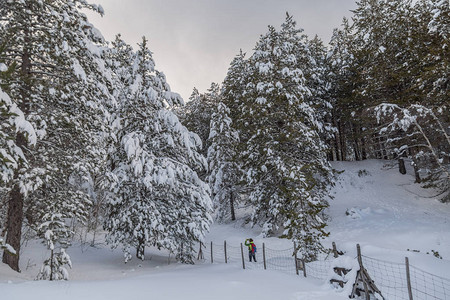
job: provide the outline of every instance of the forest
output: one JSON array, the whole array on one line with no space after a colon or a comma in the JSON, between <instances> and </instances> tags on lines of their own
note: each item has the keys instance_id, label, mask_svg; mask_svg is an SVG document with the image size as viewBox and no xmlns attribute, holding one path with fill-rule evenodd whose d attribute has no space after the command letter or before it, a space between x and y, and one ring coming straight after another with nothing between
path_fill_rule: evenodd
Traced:
<instances>
[{"instance_id":1,"label":"forest","mask_svg":"<svg viewBox=\"0 0 450 300\"><path fill-rule=\"evenodd\" d=\"M39 239L49 252L37 279L54 280L67 278L66 265L71 265L70 256L66 251L71 242L89 232L105 232L109 246L123 249L125 263L134 256L143 260L148 245L171 251L179 262L192 263L195 255L194 246L202 242L212 222L228 222L235 219L235 207L245 205L252 208L247 223L261 227L265 236L277 236L291 239L305 260L312 260L324 249L320 241L328 235L326 210L335 176L329 161L355 161L369 159L398 160L399 173L405 173L405 162L413 165L417 184L434 189L441 202L450 202L450 71L450 9L448 0L359 0L350 20L344 19L328 41L306 36L289 13L279 28L269 25L250 54L240 52L231 60L228 72L222 83L213 83L204 94L195 89L186 103L169 85L163 72L157 70L146 38L135 48L125 42L119 33L113 41L106 41L82 11L88 9L103 15L103 9L84 0L1 0L0 8L0 246L3 251L2 262L19 272L20 249L24 239Z\"/></svg>"}]
</instances>

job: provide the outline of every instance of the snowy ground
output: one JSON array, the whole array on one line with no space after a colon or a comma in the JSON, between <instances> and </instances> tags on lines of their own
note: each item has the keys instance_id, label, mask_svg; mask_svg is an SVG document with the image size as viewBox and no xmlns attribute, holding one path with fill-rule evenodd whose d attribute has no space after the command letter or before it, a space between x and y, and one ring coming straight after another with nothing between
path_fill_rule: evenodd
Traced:
<instances>
[{"instance_id":1,"label":"snowy ground","mask_svg":"<svg viewBox=\"0 0 450 300\"><path fill-rule=\"evenodd\" d=\"M243 269L239 263L224 264L220 262L199 264L193 266L178 264L166 253L149 250L145 262L134 260L124 265L120 251L113 251L101 244L96 248L74 245L68 250L74 266L70 271L71 280L66 282L33 281L39 269L39 265L47 255L43 246L30 242L24 248L21 258L22 273L14 273L5 264L0 264L0 299L24 299L133 299L133 296L146 299L246 299L250 297L261 300L282 299L292 300L311 299L329 300L348 299L347 295L323 281L272 270ZM356 255L356 243L361 244L363 256L401 263L407 255L411 264L433 274L450 279L450 205L442 204L432 197L431 191L422 189L415 184L412 174L403 175L383 161L367 161L355 163L335 163L334 168L345 171L340 176L341 181L333 190L335 199L331 201L329 226L330 236L325 242L328 247L333 240L350 258ZM207 240L219 244L226 240L228 245L237 246L249 237L274 249L285 249L291 247L290 241L274 238L262 239L257 228L247 228L241 220L233 224L213 226ZM443 259L439 259L433 256L432 250L438 252Z\"/></svg>"}]
</instances>

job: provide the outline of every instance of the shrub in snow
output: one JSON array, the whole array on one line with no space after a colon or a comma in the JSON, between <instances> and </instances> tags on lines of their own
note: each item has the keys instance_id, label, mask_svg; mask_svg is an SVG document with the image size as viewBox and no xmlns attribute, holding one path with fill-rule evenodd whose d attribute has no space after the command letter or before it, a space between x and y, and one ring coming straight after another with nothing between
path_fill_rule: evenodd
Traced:
<instances>
[{"instance_id":1,"label":"shrub in snow","mask_svg":"<svg viewBox=\"0 0 450 300\"><path fill-rule=\"evenodd\" d=\"M0 250L6 251L12 254L16 254L16 251L9 245L5 242L3 238L0 238Z\"/></svg>"}]
</instances>

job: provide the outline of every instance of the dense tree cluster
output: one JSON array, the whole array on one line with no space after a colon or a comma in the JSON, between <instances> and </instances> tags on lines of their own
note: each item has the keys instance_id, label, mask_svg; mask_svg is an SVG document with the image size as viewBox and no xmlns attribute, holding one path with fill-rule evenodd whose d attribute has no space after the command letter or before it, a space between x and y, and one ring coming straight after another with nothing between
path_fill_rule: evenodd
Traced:
<instances>
[{"instance_id":1,"label":"dense tree cluster","mask_svg":"<svg viewBox=\"0 0 450 300\"><path fill-rule=\"evenodd\" d=\"M206 159L198 152L201 142L197 136L186 129L171 110L182 103L180 96L171 92L164 75L156 69L145 39L136 51L118 38L109 45L81 11L87 9L103 14L102 9L83 0L68 0L46 1L25 0L21 1L1 1L0 6L0 103L1 119L0 128L1 216L2 235L3 262L20 272L19 264L22 229L26 228L30 236L40 238L49 250L49 258L45 261L37 278L55 280L69 278L65 266L71 266L70 257L66 251L74 236L76 224L83 226L87 220L103 218L104 227L108 232L108 240L112 246L122 245L129 260L129 247L137 247L137 257L143 259L145 246L156 246L173 252L180 261L192 262L194 242L201 242L211 223L209 188L197 175L207 167ZM100 222L89 222L94 228Z\"/></svg>"},{"instance_id":2,"label":"dense tree cluster","mask_svg":"<svg viewBox=\"0 0 450 300\"><path fill-rule=\"evenodd\" d=\"M358 2L351 22L344 20L342 27L334 31L327 60L331 71L330 94L333 110L332 120L337 132L331 146L331 158L341 160L359 160L369 158L399 159L410 158L415 169L417 181L426 183L426 186L437 187L440 192L439 198L445 201L450 201L449 186L450 153L449 132L449 102L450 90L449 15L450 11L448 1L434 0L409 1L405 0L364 0Z\"/></svg>"},{"instance_id":3,"label":"dense tree cluster","mask_svg":"<svg viewBox=\"0 0 450 300\"><path fill-rule=\"evenodd\" d=\"M118 36L108 43L81 11L87 9L103 14L102 8L82 0L6 0L0 2L0 246L4 262L18 272L23 228L29 237L40 239L50 252L36 278L54 280L67 279L71 261L67 251L77 230L106 230L106 240L113 247L121 247L128 262L133 247L139 259L145 259L145 247L167 248L181 262L193 263L196 243L202 243L212 221L225 222L239 218L261 227L265 236L274 235L292 239L305 260L313 260L322 249L321 240L327 235L325 210L330 198L328 191L333 184L333 173L329 163L334 160L397 159L401 167L407 159L414 167L417 182L435 188L441 201L450 201L449 63L450 11L448 0L359 0L350 20L344 19L340 28L335 29L327 46L318 37L308 38L289 14L279 29L272 26L260 38L250 55L240 52L232 61L224 81L201 93L195 88L186 106L178 93L172 92L163 73L157 70L145 36L135 50Z\"/></svg>"},{"instance_id":4,"label":"dense tree cluster","mask_svg":"<svg viewBox=\"0 0 450 300\"><path fill-rule=\"evenodd\" d=\"M436 196L443 201L449 201L450 168L449 117L449 1L433 0L410 1L406 0L359 0L351 20L344 19L340 28L335 29L327 47L316 37L310 40L298 29L289 14L279 31L269 25L269 31L261 37L249 58L242 52L233 59L221 89L219 100L207 102L207 97L193 99L197 109L184 112L183 121L192 125L203 108L212 119L193 127L193 131L206 133L209 125L211 140L206 140L209 149L210 183L218 221L235 216L236 203L254 210L250 220L255 224L262 224L265 234L276 234L279 229L303 246L304 256L314 257L320 247L320 238L326 235L323 211L327 204L327 189L332 183L331 171L326 160L398 159L401 168L407 159L414 167L417 182L436 189ZM227 155L217 155L217 145L226 145Z\"/></svg>"}]
</instances>

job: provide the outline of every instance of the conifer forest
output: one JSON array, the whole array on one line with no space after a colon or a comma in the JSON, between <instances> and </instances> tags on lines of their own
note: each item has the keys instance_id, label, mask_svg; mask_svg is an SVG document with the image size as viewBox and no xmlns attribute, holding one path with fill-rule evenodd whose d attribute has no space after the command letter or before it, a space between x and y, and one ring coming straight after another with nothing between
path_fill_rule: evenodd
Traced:
<instances>
[{"instance_id":1,"label":"conifer forest","mask_svg":"<svg viewBox=\"0 0 450 300\"><path fill-rule=\"evenodd\" d=\"M358 0L350 18L335 26L330 42L306 34L288 11L276 26L269 25L250 53L239 52L230 62L226 77L203 93L194 88L188 100L171 90L162 69L158 71L146 36L136 46L128 44L118 33L112 41L107 41L85 15L86 9L102 15L104 9L85 0L0 0L0 242L3 263L19 272L20 251L24 240L38 239L49 252L37 279L50 280L65 279L71 262L68 247L74 240L88 234L105 234L109 247L122 249L125 261L145 258L145 249L150 246L168 250L181 263L193 263L198 245L204 238L213 222L224 223L236 220L236 207L247 206L251 212L247 217L248 225L261 227L263 235L292 239L304 259L312 261L325 249L321 242L327 235L327 210L336 173L329 162L386 159L398 161L398 172L405 172L405 164L412 164L417 184L434 189L439 201L450 203L450 9L448 0Z\"/></svg>"}]
</instances>

